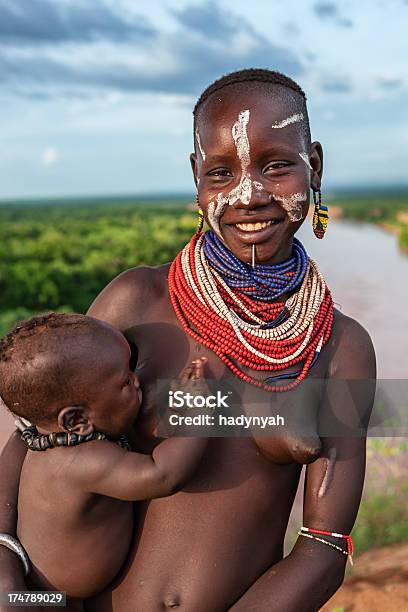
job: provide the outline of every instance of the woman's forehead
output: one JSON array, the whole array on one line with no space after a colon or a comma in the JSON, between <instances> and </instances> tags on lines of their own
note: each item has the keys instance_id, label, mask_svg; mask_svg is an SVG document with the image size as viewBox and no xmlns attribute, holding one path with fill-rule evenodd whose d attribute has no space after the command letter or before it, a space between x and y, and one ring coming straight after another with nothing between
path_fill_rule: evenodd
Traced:
<instances>
[{"instance_id":1,"label":"woman's forehead","mask_svg":"<svg viewBox=\"0 0 408 612\"><path fill-rule=\"evenodd\" d=\"M295 101L285 99L268 91L254 91L239 96L215 94L201 110L197 122L197 129L201 143L208 148L214 146L233 144L232 129L242 115L246 113L247 119L246 130L249 140L265 140L286 141L290 140L297 142L303 138L303 122L307 120L303 114L301 105Z\"/></svg>"},{"instance_id":2,"label":"woman's forehead","mask_svg":"<svg viewBox=\"0 0 408 612\"><path fill-rule=\"evenodd\" d=\"M266 115L278 116L279 114L288 110L298 109L303 106L304 101L299 94L279 85L259 83L253 83L251 87L246 84L236 84L232 86L223 88L209 97L198 111L198 119L199 123L207 123L208 118L212 120L225 117L236 114L237 110L251 107L253 110Z\"/></svg>"}]
</instances>

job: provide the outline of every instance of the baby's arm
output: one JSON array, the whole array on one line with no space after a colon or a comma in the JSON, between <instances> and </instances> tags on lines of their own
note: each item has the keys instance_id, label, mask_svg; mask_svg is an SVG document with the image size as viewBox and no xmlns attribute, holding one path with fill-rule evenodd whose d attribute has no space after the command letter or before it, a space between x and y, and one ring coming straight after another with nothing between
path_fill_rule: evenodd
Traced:
<instances>
[{"instance_id":1,"label":"baby's arm","mask_svg":"<svg viewBox=\"0 0 408 612\"><path fill-rule=\"evenodd\" d=\"M84 457L82 452L78 457L80 464L75 471L84 472L79 478L83 487L90 492L130 501L142 500L168 496L174 493L186 483L195 471L203 455L207 442L207 438L169 438L160 443L154 450L151 456L126 451L109 442L95 442L90 445L94 447L94 453L90 447L84 464Z\"/></svg>"},{"instance_id":2,"label":"baby's arm","mask_svg":"<svg viewBox=\"0 0 408 612\"><path fill-rule=\"evenodd\" d=\"M151 456L134 452L129 452L110 442L97 441L84 445L79 451L70 471L82 488L90 492L130 501L142 500L168 496L180 489L190 478L195 471L203 455L208 439L201 437L171 437L161 442L154 450ZM183 372L180 379L180 384L185 385L193 381L193 385L202 381L205 357L190 364Z\"/></svg>"}]
</instances>

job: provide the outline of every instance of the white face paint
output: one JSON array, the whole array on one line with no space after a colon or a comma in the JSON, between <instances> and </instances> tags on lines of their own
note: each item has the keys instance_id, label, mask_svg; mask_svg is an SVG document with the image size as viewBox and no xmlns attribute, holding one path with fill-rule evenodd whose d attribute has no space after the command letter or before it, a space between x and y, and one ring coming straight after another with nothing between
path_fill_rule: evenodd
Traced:
<instances>
[{"instance_id":1,"label":"white face paint","mask_svg":"<svg viewBox=\"0 0 408 612\"><path fill-rule=\"evenodd\" d=\"M313 170L312 166L311 166L308 154L305 152L299 152L299 155L301 158L311 170Z\"/></svg>"},{"instance_id":2,"label":"white face paint","mask_svg":"<svg viewBox=\"0 0 408 612\"><path fill-rule=\"evenodd\" d=\"M247 169L250 163L250 147L247 132L247 126L249 121L250 113L249 109L239 113L238 119L234 124L232 128L232 135L237 151L237 155L241 162L241 178L239 184L228 193L228 204L231 205L240 200L243 204L248 205L252 194L252 182Z\"/></svg>"},{"instance_id":3,"label":"white face paint","mask_svg":"<svg viewBox=\"0 0 408 612\"><path fill-rule=\"evenodd\" d=\"M217 235L222 239L222 235L220 227L220 220L224 212L225 208L228 203L228 198L219 193L217 196L217 205L212 200L208 205L208 219L209 223Z\"/></svg>"},{"instance_id":4,"label":"white face paint","mask_svg":"<svg viewBox=\"0 0 408 612\"><path fill-rule=\"evenodd\" d=\"M243 204L248 205L250 201L252 193L252 183L250 175L247 169L250 163L250 147L247 132L247 127L250 115L250 110L245 110L239 113L238 119L234 124L232 128L232 135L236 148L238 157L241 162L241 177L238 185L234 188L225 196L220 192L217 196L217 205L212 200L208 205L208 220L216 233L221 237L220 220L224 212L226 205L231 205L240 200Z\"/></svg>"},{"instance_id":5,"label":"white face paint","mask_svg":"<svg viewBox=\"0 0 408 612\"><path fill-rule=\"evenodd\" d=\"M224 196L222 192L218 193L217 198L217 203L210 201L208 205L208 219L209 223L217 235L222 238L220 226L220 220L224 212L227 205L232 205L240 200L244 205L249 205L252 194L252 187L258 191L263 191L263 184L257 181L252 181L248 168L250 164L250 146L247 134L247 126L249 122L250 114L250 110L245 110L239 113L238 119L234 124L232 128L232 135L236 148L238 157L241 162L241 177L238 185ZM295 222L300 221L303 217L302 204L307 198L307 193L296 193L289 196L285 196L277 194L273 194L273 198L278 201L287 213L290 221ZM288 118L271 127L284 127L289 124L303 119L303 114L299 113ZM196 134L198 144L201 152L201 149L198 132Z\"/></svg>"},{"instance_id":6,"label":"white face paint","mask_svg":"<svg viewBox=\"0 0 408 612\"><path fill-rule=\"evenodd\" d=\"M215 213L215 203L211 200L208 205L207 211L208 221L209 224L215 232L219 235L219 220L216 218Z\"/></svg>"},{"instance_id":7,"label":"white face paint","mask_svg":"<svg viewBox=\"0 0 408 612\"><path fill-rule=\"evenodd\" d=\"M303 113L297 113L280 121L275 122L271 127L275 129L278 129L286 127L288 125L292 124L296 122L302 121L304 117Z\"/></svg>"},{"instance_id":8,"label":"white face paint","mask_svg":"<svg viewBox=\"0 0 408 612\"><path fill-rule=\"evenodd\" d=\"M300 221L303 217L302 202L306 201L307 197L307 193L296 193L288 196L285 196L277 194L273 194L273 198L277 201L281 203L282 208L287 212L289 220L292 222Z\"/></svg>"},{"instance_id":9,"label":"white face paint","mask_svg":"<svg viewBox=\"0 0 408 612\"><path fill-rule=\"evenodd\" d=\"M196 134L195 132L197 144L202 158L204 161L206 157L206 155L202 147L199 132L197 128L196 130Z\"/></svg>"}]
</instances>

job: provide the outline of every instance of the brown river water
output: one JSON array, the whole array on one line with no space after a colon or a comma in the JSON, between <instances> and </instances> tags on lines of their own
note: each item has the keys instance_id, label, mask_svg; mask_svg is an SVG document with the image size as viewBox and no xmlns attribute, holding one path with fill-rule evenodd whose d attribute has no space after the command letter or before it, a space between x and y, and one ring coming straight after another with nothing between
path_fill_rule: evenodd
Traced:
<instances>
[{"instance_id":1,"label":"brown river water","mask_svg":"<svg viewBox=\"0 0 408 612\"><path fill-rule=\"evenodd\" d=\"M369 332L373 340L377 356L379 378L392 379L408 379L408 307L408 256L400 252L395 236L375 226L363 223L359 224L341 220L330 220L326 237L322 240L318 240L314 237L309 218L298 234L309 254L318 264L324 275L337 307L346 314L358 320ZM13 420L2 411L0 415L0 448L2 448L13 427Z\"/></svg>"}]
</instances>

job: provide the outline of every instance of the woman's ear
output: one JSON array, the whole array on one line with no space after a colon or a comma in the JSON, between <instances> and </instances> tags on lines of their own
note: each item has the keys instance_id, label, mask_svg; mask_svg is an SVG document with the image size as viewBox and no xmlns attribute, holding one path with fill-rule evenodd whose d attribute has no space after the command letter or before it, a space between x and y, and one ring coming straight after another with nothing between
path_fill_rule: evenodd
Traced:
<instances>
[{"instance_id":1,"label":"woman's ear","mask_svg":"<svg viewBox=\"0 0 408 612\"><path fill-rule=\"evenodd\" d=\"M311 178L311 188L315 191L319 190L321 186L321 182L323 170L323 152L321 144L316 141L311 144L309 155L310 164L313 170Z\"/></svg>"},{"instance_id":2,"label":"woman's ear","mask_svg":"<svg viewBox=\"0 0 408 612\"><path fill-rule=\"evenodd\" d=\"M197 157L195 153L190 154L190 161L193 173L195 185L198 186L198 164Z\"/></svg>"},{"instance_id":3,"label":"woman's ear","mask_svg":"<svg viewBox=\"0 0 408 612\"><path fill-rule=\"evenodd\" d=\"M59 427L68 433L75 433L79 435L88 435L94 431L93 424L89 421L87 408L81 406L72 406L68 407L64 407L59 413L57 419Z\"/></svg>"}]
</instances>

